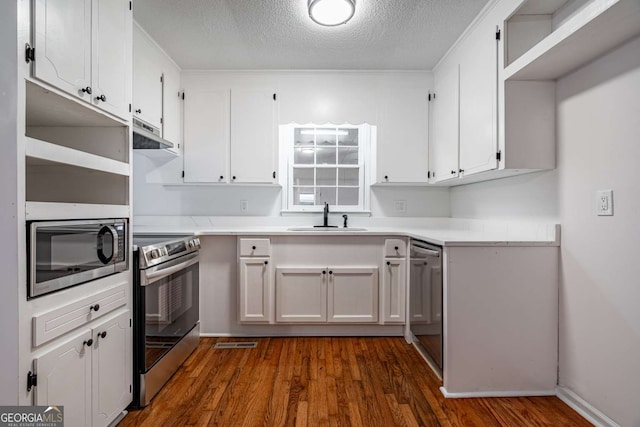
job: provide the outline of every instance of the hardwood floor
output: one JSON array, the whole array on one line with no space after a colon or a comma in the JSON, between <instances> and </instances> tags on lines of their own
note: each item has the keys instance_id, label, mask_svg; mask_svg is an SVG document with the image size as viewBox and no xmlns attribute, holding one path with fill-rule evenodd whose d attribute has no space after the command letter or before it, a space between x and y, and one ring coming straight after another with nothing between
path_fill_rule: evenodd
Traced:
<instances>
[{"instance_id":1,"label":"hardwood floor","mask_svg":"<svg viewBox=\"0 0 640 427\"><path fill-rule=\"evenodd\" d=\"M225 339L202 338L199 347L146 408L129 412L119 426L382 426L590 426L590 424L556 397L515 398L445 399L437 388L442 385L417 352L400 337L387 338L297 338ZM213 349L217 341L259 341L256 349Z\"/></svg>"}]
</instances>

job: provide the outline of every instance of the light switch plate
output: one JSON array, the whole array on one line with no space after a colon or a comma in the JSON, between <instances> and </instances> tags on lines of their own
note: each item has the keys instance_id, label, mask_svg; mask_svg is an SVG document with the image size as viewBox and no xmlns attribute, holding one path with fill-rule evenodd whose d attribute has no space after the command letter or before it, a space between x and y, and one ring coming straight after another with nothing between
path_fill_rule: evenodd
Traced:
<instances>
[{"instance_id":1,"label":"light switch plate","mask_svg":"<svg viewBox=\"0 0 640 427\"><path fill-rule=\"evenodd\" d=\"M599 190L596 194L596 211L598 216L613 216L613 190Z\"/></svg>"},{"instance_id":2,"label":"light switch plate","mask_svg":"<svg viewBox=\"0 0 640 427\"><path fill-rule=\"evenodd\" d=\"M240 203L240 208L241 212L245 213L248 212L249 207L248 205L248 201L246 200L241 200Z\"/></svg>"}]
</instances>

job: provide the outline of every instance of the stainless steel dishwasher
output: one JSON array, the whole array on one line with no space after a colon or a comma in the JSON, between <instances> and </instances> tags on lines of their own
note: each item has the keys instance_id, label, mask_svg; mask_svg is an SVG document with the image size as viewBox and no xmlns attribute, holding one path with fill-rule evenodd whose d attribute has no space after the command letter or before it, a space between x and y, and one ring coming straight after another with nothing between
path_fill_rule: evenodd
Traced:
<instances>
[{"instance_id":1,"label":"stainless steel dishwasher","mask_svg":"<svg viewBox=\"0 0 640 427\"><path fill-rule=\"evenodd\" d=\"M416 339L414 343L419 350L439 368L439 374L442 375L443 363L443 320L442 316L443 300L442 259L442 248L419 240L412 240L410 252L410 328Z\"/></svg>"}]
</instances>

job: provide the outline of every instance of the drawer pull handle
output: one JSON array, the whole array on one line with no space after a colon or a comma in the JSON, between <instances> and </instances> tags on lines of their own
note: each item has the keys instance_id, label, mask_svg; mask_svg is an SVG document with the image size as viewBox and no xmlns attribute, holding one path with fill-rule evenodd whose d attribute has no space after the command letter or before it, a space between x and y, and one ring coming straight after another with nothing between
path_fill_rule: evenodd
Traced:
<instances>
[{"instance_id":1,"label":"drawer pull handle","mask_svg":"<svg viewBox=\"0 0 640 427\"><path fill-rule=\"evenodd\" d=\"M90 312L93 311L98 312L100 308L100 305L99 304L95 304L95 305L90 306Z\"/></svg>"},{"instance_id":2,"label":"drawer pull handle","mask_svg":"<svg viewBox=\"0 0 640 427\"><path fill-rule=\"evenodd\" d=\"M90 347L93 345L93 339L89 339L85 341L84 340L83 345L87 345L85 346Z\"/></svg>"}]
</instances>

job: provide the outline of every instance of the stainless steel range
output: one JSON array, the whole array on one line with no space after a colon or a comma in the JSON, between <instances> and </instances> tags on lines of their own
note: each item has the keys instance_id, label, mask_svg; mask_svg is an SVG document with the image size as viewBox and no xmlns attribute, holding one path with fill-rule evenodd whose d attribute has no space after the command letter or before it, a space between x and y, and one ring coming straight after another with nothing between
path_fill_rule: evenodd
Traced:
<instances>
[{"instance_id":1,"label":"stainless steel range","mask_svg":"<svg viewBox=\"0 0 640 427\"><path fill-rule=\"evenodd\" d=\"M145 407L199 344L199 258L200 240L193 236L134 235L134 326L134 386L132 407Z\"/></svg>"}]
</instances>

